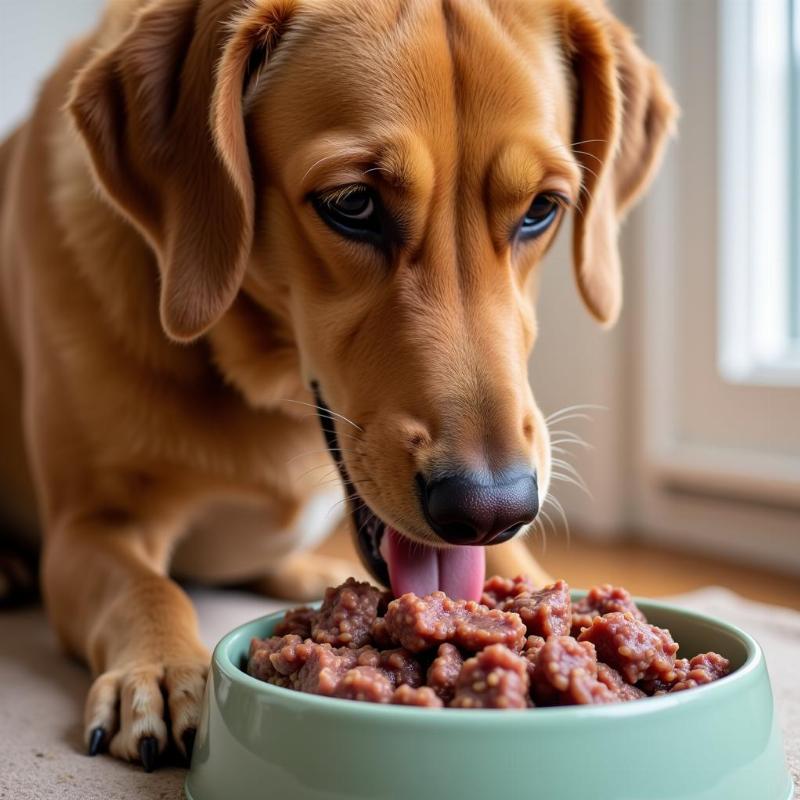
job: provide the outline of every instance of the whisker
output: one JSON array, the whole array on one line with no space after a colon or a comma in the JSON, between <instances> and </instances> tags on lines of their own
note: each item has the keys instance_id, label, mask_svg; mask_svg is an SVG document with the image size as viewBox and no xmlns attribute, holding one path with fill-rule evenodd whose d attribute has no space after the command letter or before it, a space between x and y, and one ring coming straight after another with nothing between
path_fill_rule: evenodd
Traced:
<instances>
[{"instance_id":1,"label":"whisker","mask_svg":"<svg viewBox=\"0 0 800 800\"><path fill-rule=\"evenodd\" d=\"M319 159L310 166L304 176L301 182L305 180L308 175L315 167L324 162L332 159L337 157L340 154L336 153L323 157Z\"/></svg>"},{"instance_id":2,"label":"whisker","mask_svg":"<svg viewBox=\"0 0 800 800\"><path fill-rule=\"evenodd\" d=\"M566 469L568 473L572 474L577 479L583 481L582 477L574 466L568 462L562 459L556 458L552 459L552 463L561 468Z\"/></svg>"},{"instance_id":3,"label":"whisker","mask_svg":"<svg viewBox=\"0 0 800 800\"><path fill-rule=\"evenodd\" d=\"M327 518L339 505L352 501L359 495L355 494L341 499L342 500L337 501L331 506L326 515ZM366 503L362 502L362 504L353 511L358 511L366 507Z\"/></svg>"},{"instance_id":4,"label":"whisker","mask_svg":"<svg viewBox=\"0 0 800 800\"><path fill-rule=\"evenodd\" d=\"M366 507L366 504L363 504L355 509L354 509L353 513L356 513L362 509ZM332 506L329 510L326 515L327 516L329 517L334 511L336 506Z\"/></svg>"},{"instance_id":5,"label":"whisker","mask_svg":"<svg viewBox=\"0 0 800 800\"><path fill-rule=\"evenodd\" d=\"M363 443L363 437L361 437L348 431L337 431L336 435L338 439L345 437L353 440L359 443ZM304 421L312 418L317 419L318 417L317 413L307 413L297 418L301 421ZM330 419L330 416L325 418Z\"/></svg>"},{"instance_id":6,"label":"whisker","mask_svg":"<svg viewBox=\"0 0 800 800\"><path fill-rule=\"evenodd\" d=\"M545 497L544 506L549 502L559 513L564 524L564 528L566 535L567 544L569 545L571 540L571 533L569 523L563 506L558 499L553 494L550 493Z\"/></svg>"},{"instance_id":7,"label":"whisker","mask_svg":"<svg viewBox=\"0 0 800 800\"><path fill-rule=\"evenodd\" d=\"M568 412L583 410L608 410L607 406L595 404L576 404L574 405L564 407L553 412L545 417L546 422L551 422L556 419L561 415Z\"/></svg>"},{"instance_id":8,"label":"whisker","mask_svg":"<svg viewBox=\"0 0 800 800\"><path fill-rule=\"evenodd\" d=\"M324 468L328 468L330 474L331 470L336 470L338 469L336 465L331 463L325 464L319 464L311 467L306 470L295 478L295 480L301 480L309 476L313 472L320 469Z\"/></svg>"},{"instance_id":9,"label":"whisker","mask_svg":"<svg viewBox=\"0 0 800 800\"><path fill-rule=\"evenodd\" d=\"M572 152L577 154L586 156L594 159L598 164L602 165L603 163L602 159L594 154L590 153L587 151L575 149L573 147Z\"/></svg>"},{"instance_id":10,"label":"whisker","mask_svg":"<svg viewBox=\"0 0 800 800\"><path fill-rule=\"evenodd\" d=\"M548 421L548 424L560 424L567 421L575 419L582 419L590 422L593 421L593 417L583 412L573 412L575 413L566 414L555 419Z\"/></svg>"},{"instance_id":11,"label":"whisker","mask_svg":"<svg viewBox=\"0 0 800 800\"><path fill-rule=\"evenodd\" d=\"M361 436L352 433L348 431L337 431L337 438L342 438L342 437L350 439L356 442L356 443L363 444L364 440Z\"/></svg>"},{"instance_id":12,"label":"whisker","mask_svg":"<svg viewBox=\"0 0 800 800\"><path fill-rule=\"evenodd\" d=\"M563 463L555 463L554 459L554 465L556 468L550 471L554 474L565 478L570 477L585 487L586 483L582 477L572 465ZM560 469L564 469L568 469L566 473L557 471Z\"/></svg>"},{"instance_id":13,"label":"whisker","mask_svg":"<svg viewBox=\"0 0 800 800\"><path fill-rule=\"evenodd\" d=\"M546 553L547 547L547 534L541 516L538 515L534 521L533 528L534 533L538 534L538 539L541 543L541 551L543 555Z\"/></svg>"},{"instance_id":14,"label":"whisker","mask_svg":"<svg viewBox=\"0 0 800 800\"><path fill-rule=\"evenodd\" d=\"M321 488L338 483L341 484L341 477L338 475L328 478L324 479L315 484L315 488Z\"/></svg>"},{"instance_id":15,"label":"whisker","mask_svg":"<svg viewBox=\"0 0 800 800\"><path fill-rule=\"evenodd\" d=\"M595 172L585 164L580 164L580 169L588 172L593 175L599 181L599 177L596 172ZM574 164L574 160L556 158L552 160L561 161L565 163ZM581 187L582 190L585 190L585 187Z\"/></svg>"},{"instance_id":16,"label":"whisker","mask_svg":"<svg viewBox=\"0 0 800 800\"><path fill-rule=\"evenodd\" d=\"M351 425L363 433L364 431L362 427L343 415L322 406L292 399L284 398L284 402L286 402L301 405L315 409L324 414L326 413L343 421Z\"/></svg>"},{"instance_id":17,"label":"whisker","mask_svg":"<svg viewBox=\"0 0 800 800\"><path fill-rule=\"evenodd\" d=\"M551 518L544 509L540 509L539 514L547 521L550 526L553 535L557 535L557 530Z\"/></svg>"},{"instance_id":18,"label":"whisker","mask_svg":"<svg viewBox=\"0 0 800 800\"><path fill-rule=\"evenodd\" d=\"M356 450L336 447L338 448L327 448L305 451L289 458L285 463L288 464L292 463L298 459L304 457L311 455L316 455L333 452L348 453L353 453L360 456L363 455Z\"/></svg>"},{"instance_id":19,"label":"whisker","mask_svg":"<svg viewBox=\"0 0 800 800\"><path fill-rule=\"evenodd\" d=\"M595 179L599 181L599 177L597 173L592 169L585 164L581 164L581 169L591 174ZM582 191L586 192L585 187L583 187Z\"/></svg>"},{"instance_id":20,"label":"whisker","mask_svg":"<svg viewBox=\"0 0 800 800\"><path fill-rule=\"evenodd\" d=\"M569 437L578 441L586 443L584 439L574 432L563 429L558 429L554 430L549 430L551 436L556 436Z\"/></svg>"},{"instance_id":21,"label":"whisker","mask_svg":"<svg viewBox=\"0 0 800 800\"><path fill-rule=\"evenodd\" d=\"M607 139L588 139L579 141L572 142L570 146L575 146L584 144L595 143L607 143Z\"/></svg>"},{"instance_id":22,"label":"whisker","mask_svg":"<svg viewBox=\"0 0 800 800\"><path fill-rule=\"evenodd\" d=\"M565 483L574 485L584 492L590 499L594 500L592 493L582 481L579 481L570 476L559 473L554 470L550 473L553 480L559 480Z\"/></svg>"},{"instance_id":23,"label":"whisker","mask_svg":"<svg viewBox=\"0 0 800 800\"><path fill-rule=\"evenodd\" d=\"M582 440L570 438L561 438L563 439L551 440L551 449L562 444L573 444L589 450L594 450L595 448L593 445Z\"/></svg>"},{"instance_id":24,"label":"whisker","mask_svg":"<svg viewBox=\"0 0 800 800\"><path fill-rule=\"evenodd\" d=\"M574 455L573 451L572 451L560 446L551 444L551 451L555 453L559 453L566 456Z\"/></svg>"},{"instance_id":25,"label":"whisker","mask_svg":"<svg viewBox=\"0 0 800 800\"><path fill-rule=\"evenodd\" d=\"M358 536L364 528L370 521L374 517L375 517L374 513L370 510L370 515L368 515L362 523L357 529L356 534ZM363 507L366 507L366 503L365 503Z\"/></svg>"},{"instance_id":26,"label":"whisker","mask_svg":"<svg viewBox=\"0 0 800 800\"><path fill-rule=\"evenodd\" d=\"M319 487L338 482L342 480L341 476L338 473L329 477L323 477L320 482L315 485ZM365 477L357 482L362 484L369 483L375 484L374 480ZM349 475L351 485L352 484L356 489L357 487L356 481Z\"/></svg>"}]
</instances>

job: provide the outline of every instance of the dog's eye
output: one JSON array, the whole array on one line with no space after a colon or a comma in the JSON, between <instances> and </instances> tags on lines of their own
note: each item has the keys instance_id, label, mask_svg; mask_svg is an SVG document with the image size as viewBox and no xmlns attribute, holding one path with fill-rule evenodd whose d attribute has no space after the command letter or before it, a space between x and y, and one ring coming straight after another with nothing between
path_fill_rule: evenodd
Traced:
<instances>
[{"instance_id":1,"label":"dog's eye","mask_svg":"<svg viewBox=\"0 0 800 800\"><path fill-rule=\"evenodd\" d=\"M544 193L536 196L530 206L523 219L519 229L520 236L524 238L534 238L545 232L557 217L559 210L567 201L559 195Z\"/></svg>"},{"instance_id":2,"label":"dog's eye","mask_svg":"<svg viewBox=\"0 0 800 800\"><path fill-rule=\"evenodd\" d=\"M371 188L363 185L358 185L345 188L334 193L316 196L313 202L319 216L334 230L351 238L376 240L381 235L381 212L378 198Z\"/></svg>"}]
</instances>

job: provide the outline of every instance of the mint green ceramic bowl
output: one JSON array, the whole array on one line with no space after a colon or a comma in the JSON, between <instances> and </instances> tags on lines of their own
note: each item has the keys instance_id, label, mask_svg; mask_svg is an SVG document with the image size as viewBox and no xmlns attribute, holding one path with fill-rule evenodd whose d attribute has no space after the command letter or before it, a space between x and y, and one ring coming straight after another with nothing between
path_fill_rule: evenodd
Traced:
<instances>
[{"instance_id":1,"label":"mint green ceramic bowl","mask_svg":"<svg viewBox=\"0 0 800 800\"><path fill-rule=\"evenodd\" d=\"M608 706L547 708L520 712L418 709L329 699L279 688L254 680L240 670L252 636L268 636L281 614L257 619L227 634L216 647L186 789L189 800L243 800L253 798L284 800L488 800L507 798L530 800L791 800L792 786L786 768L763 651L748 634L724 622L658 602L641 601L640 606L653 623L670 629L686 655L713 649L729 657L735 670L730 676L710 685L672 695Z\"/></svg>"}]
</instances>

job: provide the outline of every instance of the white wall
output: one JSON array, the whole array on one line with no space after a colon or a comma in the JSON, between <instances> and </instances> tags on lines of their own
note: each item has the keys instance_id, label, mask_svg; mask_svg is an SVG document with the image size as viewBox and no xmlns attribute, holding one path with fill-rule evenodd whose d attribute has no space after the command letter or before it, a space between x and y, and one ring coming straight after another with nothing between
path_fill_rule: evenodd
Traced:
<instances>
[{"instance_id":1,"label":"white wall","mask_svg":"<svg viewBox=\"0 0 800 800\"><path fill-rule=\"evenodd\" d=\"M102 0L0 0L0 137L2 137L26 115L34 100L39 83L60 56L66 43L86 32L92 27L103 5Z\"/></svg>"},{"instance_id":2,"label":"white wall","mask_svg":"<svg viewBox=\"0 0 800 800\"><path fill-rule=\"evenodd\" d=\"M626 307L619 325L613 331L605 331L592 319L580 300L573 275L570 247L570 222L559 233L559 241L542 266L542 280L537 309L541 333L532 357L530 374L535 397L546 415L566 407L579 404L597 406L602 408L577 410L591 419L567 419L552 426L554 441L561 437L558 431L567 431L583 438L592 449L566 444L571 456L557 455L572 463L588 486L592 496L563 481L555 481L551 490L568 511L568 521L590 535L611 536L622 534L625 515L625 484L628 476L625 421L629 416L630 395L624 348L629 312ZM546 509L556 522L559 516Z\"/></svg>"},{"instance_id":3,"label":"white wall","mask_svg":"<svg viewBox=\"0 0 800 800\"><path fill-rule=\"evenodd\" d=\"M645 537L800 570L800 513L796 503L780 507L719 491L710 493L708 476L694 484L690 463L668 466L658 445L659 432L701 438L715 427L730 438L739 435L742 408L705 404L701 381L718 381L713 364L684 363L694 350L707 356L713 346L715 250L709 209L714 205L714 96L700 87L713 84L714 48L706 45L716 8L714 0L693 4L662 0L616 0L613 4L619 14L642 33L642 46L664 65L685 110L679 144L672 147L663 171L643 208L634 213L624 229L622 246L627 299L619 325L613 332L602 332L581 306L573 281L567 225L544 266L539 305L541 333L530 368L535 395L546 414L573 404L602 405L607 411L590 410L592 421L568 420L555 427L576 432L594 447L593 451L573 447L572 461L592 491L591 499L571 485L555 483L553 490L566 507L571 526L591 535L610 538L632 531ZM92 28L104 0L0 0L0 137L30 109L39 82L71 39ZM664 314L672 314L659 290L665 274L679 274L686 307L695 310L693 335L700 348L670 349L671 329L663 324ZM680 206L693 197L708 224L688 230L659 228L659 212L671 200ZM670 265L652 255L674 237L697 236ZM768 427L779 404L795 403L785 395L760 414L757 404L746 413L758 420L770 438L784 432ZM659 18L679 10L689 28L664 37ZM800 424L779 439L791 456L800 454L790 438L800 433ZM695 325L704 313L713 322L704 328ZM673 413L678 423L672 431L664 422ZM687 260L687 254L705 254L698 260ZM676 402L663 402L671 394Z\"/></svg>"},{"instance_id":4,"label":"white wall","mask_svg":"<svg viewBox=\"0 0 800 800\"><path fill-rule=\"evenodd\" d=\"M717 368L717 324L719 285L718 55L715 42L718 2L676 3L672 0L617 0L617 12L639 32L642 48L662 66L684 110L678 140L671 145L662 171L645 200L626 223L621 241L626 299L620 326L610 334L596 331L581 308L574 289L565 237L546 265L539 307L542 330L531 368L534 391L545 411L576 403L607 404L608 412L592 412L594 423L570 422L597 450L577 453L573 461L595 496L591 502L571 487L554 487L566 507L571 526L601 538L629 532L646 539L800 573L800 389L738 386L725 383Z\"/></svg>"}]
</instances>

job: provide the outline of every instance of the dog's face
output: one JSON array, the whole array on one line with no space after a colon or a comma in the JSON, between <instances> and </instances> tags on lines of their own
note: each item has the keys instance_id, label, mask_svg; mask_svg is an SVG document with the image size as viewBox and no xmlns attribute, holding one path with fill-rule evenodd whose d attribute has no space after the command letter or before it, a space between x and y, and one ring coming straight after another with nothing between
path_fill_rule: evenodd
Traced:
<instances>
[{"instance_id":1,"label":"dog's face","mask_svg":"<svg viewBox=\"0 0 800 800\"><path fill-rule=\"evenodd\" d=\"M447 588L473 596L482 562L475 546L505 541L533 521L550 483L548 430L527 382L527 362L537 335L530 280L566 215L576 213L574 250L579 288L591 312L604 323L612 323L622 301L615 234L620 215L640 191L659 156L674 110L658 73L604 9L588 0L429 3L423 0L264 2L236 11L236 2L225 13L228 37L190 45L187 61L219 58L203 86L184 89L209 116L215 147L184 138L180 147L196 149L194 169L209 170L205 189L161 188L141 155L143 175L130 176L104 156L122 137L96 123L102 63L83 75L72 105L105 187L154 244L163 269L162 320L172 337L189 340L214 325L238 291L284 320L292 330L305 379L316 391L329 443L351 494L360 549L372 571L385 580L385 557L397 590ZM136 184L159 196L159 212L131 191ZM176 0L163 4L173 15L199 5ZM461 582L430 575L437 570L463 572ZM187 99L182 125L191 124L192 104ZM176 171L192 172L176 152Z\"/></svg>"}]
</instances>

